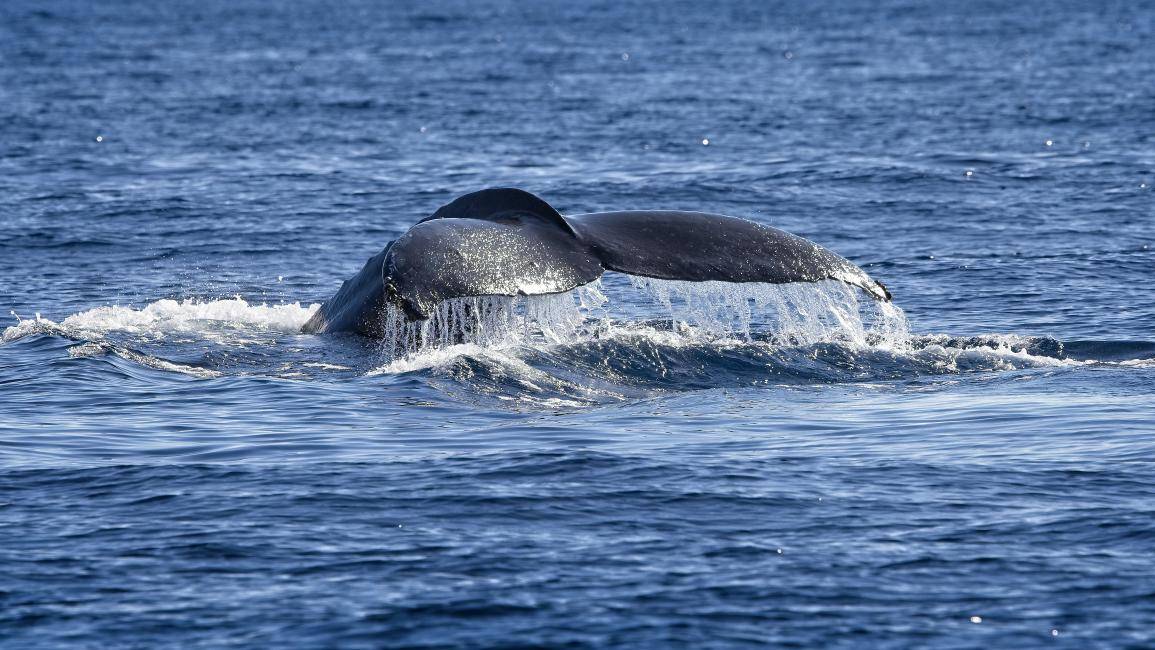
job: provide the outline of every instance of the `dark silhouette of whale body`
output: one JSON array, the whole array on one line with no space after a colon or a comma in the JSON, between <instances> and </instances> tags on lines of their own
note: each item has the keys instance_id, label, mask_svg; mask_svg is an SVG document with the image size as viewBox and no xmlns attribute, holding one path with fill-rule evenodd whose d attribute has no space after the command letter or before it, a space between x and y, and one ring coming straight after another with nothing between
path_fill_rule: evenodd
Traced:
<instances>
[{"instance_id":1,"label":"dark silhouette of whale body","mask_svg":"<svg viewBox=\"0 0 1155 650\"><path fill-rule=\"evenodd\" d=\"M516 188L486 189L460 197L418 223L374 257L311 317L301 330L305 333L353 332L372 337L383 337L385 315L389 304L399 308L410 321L426 320L441 301L464 297L538 295L565 292L598 279L606 270L664 280L785 283L837 280L860 288L877 300L890 301L890 291L851 262L809 240L744 219L708 213L672 211L628 211L563 216L542 199Z\"/></svg>"}]
</instances>

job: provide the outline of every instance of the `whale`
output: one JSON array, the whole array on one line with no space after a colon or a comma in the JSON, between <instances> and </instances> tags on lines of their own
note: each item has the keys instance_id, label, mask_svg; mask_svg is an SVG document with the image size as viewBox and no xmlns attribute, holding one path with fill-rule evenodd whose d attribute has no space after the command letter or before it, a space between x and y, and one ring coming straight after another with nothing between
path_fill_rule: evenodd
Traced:
<instances>
[{"instance_id":1,"label":"whale","mask_svg":"<svg viewBox=\"0 0 1155 650\"><path fill-rule=\"evenodd\" d=\"M461 196L424 218L374 256L309 318L300 331L310 334L342 332L377 338L385 337L387 313L400 314L410 321L426 321L443 300L488 296L528 296L563 293L593 282L609 271L659 280L786 284L834 280L859 288L876 301L889 302L891 291L852 262L810 240L742 218L711 213L663 210L634 210L563 215L544 200L518 188L490 188Z\"/></svg>"}]
</instances>

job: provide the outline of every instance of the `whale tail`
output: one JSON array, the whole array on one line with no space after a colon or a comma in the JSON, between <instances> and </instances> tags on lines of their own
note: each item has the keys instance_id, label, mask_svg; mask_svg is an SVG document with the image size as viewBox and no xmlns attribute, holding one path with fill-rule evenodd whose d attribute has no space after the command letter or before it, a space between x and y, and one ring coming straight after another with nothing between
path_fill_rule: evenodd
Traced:
<instances>
[{"instance_id":1,"label":"whale tail","mask_svg":"<svg viewBox=\"0 0 1155 650\"><path fill-rule=\"evenodd\" d=\"M427 318L439 301L475 296L510 296L561 293L598 279L606 270L664 280L785 283L837 280L860 288L877 300L890 301L890 292L853 263L809 240L748 220L716 214L672 211L630 211L581 214L565 217L541 198L519 189L499 188L470 193L448 204L417 224L367 263L304 327L303 332L348 331L379 337L385 304L396 304L414 321Z\"/></svg>"}]
</instances>

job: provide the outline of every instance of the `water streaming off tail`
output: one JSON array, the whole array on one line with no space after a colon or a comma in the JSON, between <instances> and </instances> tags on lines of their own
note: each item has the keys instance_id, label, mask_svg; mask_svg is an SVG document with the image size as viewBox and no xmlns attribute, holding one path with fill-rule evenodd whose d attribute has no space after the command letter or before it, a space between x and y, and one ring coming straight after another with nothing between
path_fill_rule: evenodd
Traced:
<instances>
[{"instance_id":1,"label":"water streaming off tail","mask_svg":"<svg viewBox=\"0 0 1155 650\"><path fill-rule=\"evenodd\" d=\"M905 347L910 337L905 315L894 303L880 303L871 299L860 301L860 289L835 281L805 284L730 283L717 281L697 282L661 280L630 276L633 286L646 293L663 308L672 324L692 327L702 336L715 339L736 338L748 341L755 337L780 345L807 345L826 342Z\"/></svg>"},{"instance_id":2,"label":"water streaming off tail","mask_svg":"<svg viewBox=\"0 0 1155 650\"><path fill-rule=\"evenodd\" d=\"M439 304L427 320L411 322L400 309L389 306L386 313L383 344L385 351L397 357L407 356L456 344L473 344L485 347L505 347L538 343L560 343L570 341L582 335L588 324L597 320L596 314L602 311L608 300L597 282L565 293L523 297L483 296L447 300Z\"/></svg>"},{"instance_id":3,"label":"water streaming off tail","mask_svg":"<svg viewBox=\"0 0 1155 650\"><path fill-rule=\"evenodd\" d=\"M807 345L830 342L897 348L908 348L909 333L904 312L893 304L859 299L857 289L835 281L788 285L745 283L668 281L629 276L629 282L608 290L599 281L562 294L512 297L489 296L449 300L441 303L427 321L408 321L398 309L387 313L383 348L396 359L458 344L472 344L490 348L581 342L657 326L674 334L672 342L694 343L759 340L778 345Z\"/></svg>"}]
</instances>

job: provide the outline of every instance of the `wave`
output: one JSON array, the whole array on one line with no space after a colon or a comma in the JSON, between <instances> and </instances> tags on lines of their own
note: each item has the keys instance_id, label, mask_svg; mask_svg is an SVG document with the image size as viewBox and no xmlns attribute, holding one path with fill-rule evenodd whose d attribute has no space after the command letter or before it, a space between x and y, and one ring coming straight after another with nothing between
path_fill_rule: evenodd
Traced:
<instances>
[{"instance_id":1,"label":"wave","mask_svg":"<svg viewBox=\"0 0 1155 650\"><path fill-rule=\"evenodd\" d=\"M69 358L93 358L108 355L116 356L140 366L162 371L178 373L203 378L213 378L223 376L221 372L214 370L176 363L127 348L106 343L89 342L68 348Z\"/></svg>"},{"instance_id":2,"label":"wave","mask_svg":"<svg viewBox=\"0 0 1155 650\"><path fill-rule=\"evenodd\" d=\"M974 373L1073 368L1093 363L1045 353L1061 344L1053 338L988 335L977 341L934 335L912 336L904 348L833 341L800 345L783 345L771 341L749 340L702 341L668 330L639 325L619 328L607 337L554 345L490 348L467 343L392 360L370 371L370 375L414 375L468 387L471 392L525 402L564 400L574 403L595 403L643 398L659 393L728 388L879 383Z\"/></svg>"}]
</instances>

